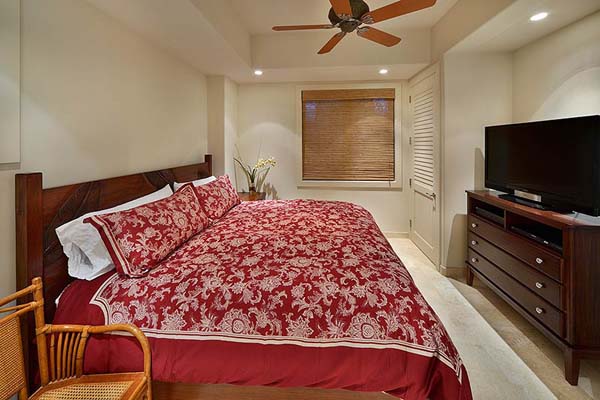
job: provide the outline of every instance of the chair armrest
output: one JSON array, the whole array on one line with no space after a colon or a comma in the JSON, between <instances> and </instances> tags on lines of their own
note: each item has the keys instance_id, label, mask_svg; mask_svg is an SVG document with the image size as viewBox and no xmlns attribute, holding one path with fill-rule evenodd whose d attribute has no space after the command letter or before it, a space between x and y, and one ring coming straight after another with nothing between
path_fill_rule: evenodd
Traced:
<instances>
[{"instance_id":1,"label":"chair armrest","mask_svg":"<svg viewBox=\"0 0 600 400\"><path fill-rule=\"evenodd\" d=\"M81 361L80 368L82 367L86 341L89 335L95 335L108 334L116 332L125 332L137 339L143 352L144 362L144 373L149 383L151 378L151 352L148 340L142 331L138 328L132 325L124 324L115 324L111 325L94 326L84 325L46 325L39 333L43 333L47 335L51 334L74 333L80 334L82 339L77 350L77 359ZM80 369L79 374L82 374Z\"/></svg>"},{"instance_id":2,"label":"chair armrest","mask_svg":"<svg viewBox=\"0 0 600 400\"><path fill-rule=\"evenodd\" d=\"M149 380L151 376L151 352L148 340L142 331L135 326L126 324L112 324L114 325L92 326L87 330L91 334L103 334L115 332L125 332L130 334L136 338L142 348L144 359L144 372Z\"/></svg>"}]
</instances>

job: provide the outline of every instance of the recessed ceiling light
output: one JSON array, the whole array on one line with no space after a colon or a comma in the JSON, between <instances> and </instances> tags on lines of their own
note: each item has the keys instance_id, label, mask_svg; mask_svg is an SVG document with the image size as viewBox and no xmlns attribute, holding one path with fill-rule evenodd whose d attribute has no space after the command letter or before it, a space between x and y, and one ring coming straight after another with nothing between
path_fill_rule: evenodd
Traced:
<instances>
[{"instance_id":1,"label":"recessed ceiling light","mask_svg":"<svg viewBox=\"0 0 600 400\"><path fill-rule=\"evenodd\" d=\"M389 71L386 69L380 69L379 72L379 74L384 75L388 74Z\"/></svg>"},{"instance_id":2,"label":"recessed ceiling light","mask_svg":"<svg viewBox=\"0 0 600 400\"><path fill-rule=\"evenodd\" d=\"M263 71L258 69L254 71L254 74L257 76L261 76L263 75Z\"/></svg>"},{"instance_id":3,"label":"recessed ceiling light","mask_svg":"<svg viewBox=\"0 0 600 400\"><path fill-rule=\"evenodd\" d=\"M548 12L541 12L534 15L530 18L530 21L535 22L540 21L548 17Z\"/></svg>"}]
</instances>

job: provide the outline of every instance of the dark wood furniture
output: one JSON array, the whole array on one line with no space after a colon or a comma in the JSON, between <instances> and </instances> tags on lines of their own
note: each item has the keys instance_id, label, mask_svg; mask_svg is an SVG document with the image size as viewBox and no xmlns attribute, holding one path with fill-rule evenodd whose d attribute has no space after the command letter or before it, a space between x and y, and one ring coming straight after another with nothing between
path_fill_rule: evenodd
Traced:
<instances>
[{"instance_id":1,"label":"dark wood furniture","mask_svg":"<svg viewBox=\"0 0 600 400\"><path fill-rule=\"evenodd\" d=\"M55 232L55 228L86 213L115 206L148 194L174 182L186 182L212 176L212 156L206 155L204 163L77 184L54 188L43 188L42 173L16 174L16 214L17 286L20 290L26 288L34 277L42 277L44 284L44 313L47 321L52 321L55 313L55 300L66 286L72 281L67 272L67 261ZM269 399L287 398L291 399L366 400L383 400L393 398L385 393L362 393L339 390L296 388L290 389L263 387L239 387L228 385L200 385L157 382L152 380L153 399L198 400L220 398L245 400L250 398ZM22 327L30 389L34 387L36 372L35 322L24 317Z\"/></svg>"},{"instance_id":2,"label":"dark wood furniture","mask_svg":"<svg viewBox=\"0 0 600 400\"><path fill-rule=\"evenodd\" d=\"M266 198L266 193L264 192L238 192L239 198L240 196L241 201L258 201L265 200Z\"/></svg>"},{"instance_id":3,"label":"dark wood furniture","mask_svg":"<svg viewBox=\"0 0 600 400\"><path fill-rule=\"evenodd\" d=\"M44 189L42 173L19 174L15 175L16 185L16 265L17 289L27 288L34 277L41 277L44 285L44 315L46 321L52 321L55 313L55 301L62 291L72 280L67 271L67 260L55 232L56 227L90 212L112 207L151 193L175 182L186 182L208 177L212 175L212 155L206 155L203 163L83 183ZM25 351L29 374L29 385L32 389L37 367L36 349L34 344L35 326L32 316L23 319L23 339L26 344Z\"/></svg>"},{"instance_id":4,"label":"dark wood furniture","mask_svg":"<svg viewBox=\"0 0 600 400\"><path fill-rule=\"evenodd\" d=\"M523 316L564 351L566 380L575 386L578 382L580 358L600 358L600 221L593 218L579 218L548 211L542 211L501 199L492 191L468 191L468 284L472 285L474 275L479 278ZM536 232L537 241L523 232ZM542 243L538 239L546 239L548 243Z\"/></svg>"}]
</instances>

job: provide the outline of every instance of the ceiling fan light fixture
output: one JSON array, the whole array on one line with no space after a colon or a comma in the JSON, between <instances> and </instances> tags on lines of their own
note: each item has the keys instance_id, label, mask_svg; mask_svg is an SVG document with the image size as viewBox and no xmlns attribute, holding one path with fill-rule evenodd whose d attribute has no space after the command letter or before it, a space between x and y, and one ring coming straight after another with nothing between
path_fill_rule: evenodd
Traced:
<instances>
[{"instance_id":1,"label":"ceiling fan light fixture","mask_svg":"<svg viewBox=\"0 0 600 400\"><path fill-rule=\"evenodd\" d=\"M537 13L530 17L530 21L535 22L537 22L543 20L547 18L549 14L548 12L539 12L541 13Z\"/></svg>"},{"instance_id":2,"label":"ceiling fan light fixture","mask_svg":"<svg viewBox=\"0 0 600 400\"><path fill-rule=\"evenodd\" d=\"M388 69L383 68L379 70L379 74L382 75L387 75L389 71L388 70Z\"/></svg>"},{"instance_id":3,"label":"ceiling fan light fixture","mask_svg":"<svg viewBox=\"0 0 600 400\"><path fill-rule=\"evenodd\" d=\"M265 73L262 70L258 69L257 68L254 72L254 75L257 76L261 76Z\"/></svg>"}]
</instances>

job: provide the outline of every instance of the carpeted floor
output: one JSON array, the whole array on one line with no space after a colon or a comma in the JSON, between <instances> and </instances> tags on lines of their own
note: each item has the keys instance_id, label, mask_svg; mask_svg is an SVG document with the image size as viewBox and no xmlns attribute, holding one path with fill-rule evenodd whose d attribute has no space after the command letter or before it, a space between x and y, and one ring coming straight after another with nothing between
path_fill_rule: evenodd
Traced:
<instances>
[{"instance_id":1,"label":"carpeted floor","mask_svg":"<svg viewBox=\"0 0 600 400\"><path fill-rule=\"evenodd\" d=\"M515 400L544 399L600 399L600 362L583 362L579 387L570 386L564 378L562 366L563 360L560 350L546 339L496 295L478 281L472 289L462 282L443 277L409 239L389 239L392 245L411 273L417 285L444 323L450 335L462 356L469 374L475 400L511 399Z\"/></svg>"}]
</instances>

